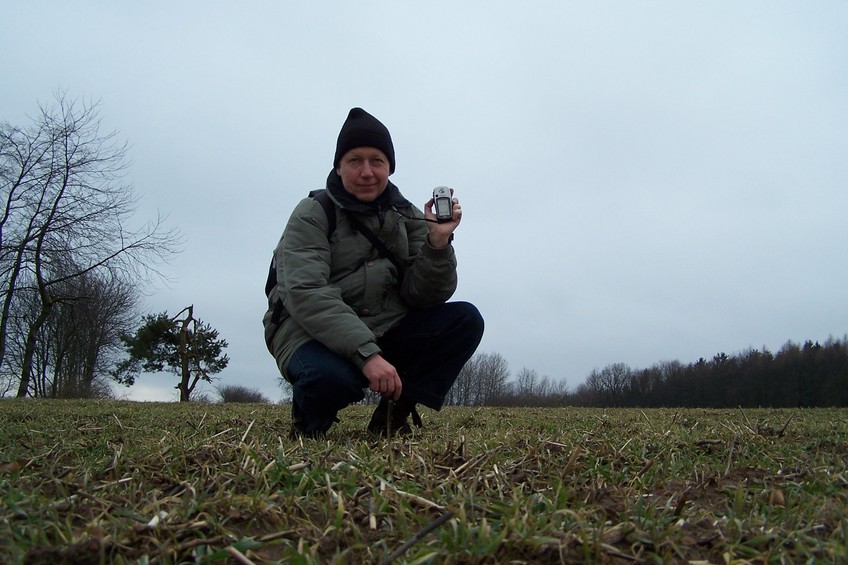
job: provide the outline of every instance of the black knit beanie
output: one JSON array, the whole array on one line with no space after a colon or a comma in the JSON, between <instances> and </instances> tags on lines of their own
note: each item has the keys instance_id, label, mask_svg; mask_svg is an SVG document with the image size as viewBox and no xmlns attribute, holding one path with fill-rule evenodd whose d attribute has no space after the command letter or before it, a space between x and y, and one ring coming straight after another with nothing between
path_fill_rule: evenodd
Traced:
<instances>
[{"instance_id":1,"label":"black knit beanie","mask_svg":"<svg viewBox=\"0 0 848 565\"><path fill-rule=\"evenodd\" d=\"M339 133L333 165L337 168L342 157L349 150L360 147L373 147L382 151L389 160L390 174L395 171L395 158L393 145L389 131L380 121L361 108L356 107L350 110L348 116Z\"/></svg>"}]
</instances>

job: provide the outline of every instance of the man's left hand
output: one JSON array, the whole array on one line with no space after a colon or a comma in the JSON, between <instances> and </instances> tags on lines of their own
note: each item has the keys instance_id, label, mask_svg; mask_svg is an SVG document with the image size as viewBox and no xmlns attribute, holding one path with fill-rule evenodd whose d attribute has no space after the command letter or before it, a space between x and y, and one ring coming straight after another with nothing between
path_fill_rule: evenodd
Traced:
<instances>
[{"instance_id":1,"label":"man's left hand","mask_svg":"<svg viewBox=\"0 0 848 565\"><path fill-rule=\"evenodd\" d=\"M458 198L452 198L453 206L453 214L450 220L438 222L435 214L432 209L434 204L434 200L432 197L424 206L424 217L431 221L427 223L429 230L428 240L431 247L436 248L443 248L450 244L451 236L458 226L461 220L462 215L462 211ZM453 196L454 191L451 187L451 195Z\"/></svg>"}]
</instances>

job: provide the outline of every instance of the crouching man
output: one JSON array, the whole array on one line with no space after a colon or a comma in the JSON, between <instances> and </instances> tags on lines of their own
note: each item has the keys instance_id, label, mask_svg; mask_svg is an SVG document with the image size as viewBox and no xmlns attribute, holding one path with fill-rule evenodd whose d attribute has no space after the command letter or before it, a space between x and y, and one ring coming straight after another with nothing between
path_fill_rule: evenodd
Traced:
<instances>
[{"instance_id":1,"label":"crouching man","mask_svg":"<svg viewBox=\"0 0 848 565\"><path fill-rule=\"evenodd\" d=\"M477 348L485 326L477 307L465 302L447 302L457 287L457 263L451 239L463 216L459 201L452 196L445 217L437 219L432 197L420 211L388 179L395 169L395 154L389 131L380 121L360 108L353 108L339 132L332 169L327 179L326 188L302 200L293 210L275 252L267 288L269 307L263 319L266 343L281 372L293 386L292 433L312 437L327 433L341 409L364 398L365 387L383 396L368 425L368 430L378 434L410 432L409 417L420 427L416 404L439 410L458 373Z\"/></svg>"}]
</instances>

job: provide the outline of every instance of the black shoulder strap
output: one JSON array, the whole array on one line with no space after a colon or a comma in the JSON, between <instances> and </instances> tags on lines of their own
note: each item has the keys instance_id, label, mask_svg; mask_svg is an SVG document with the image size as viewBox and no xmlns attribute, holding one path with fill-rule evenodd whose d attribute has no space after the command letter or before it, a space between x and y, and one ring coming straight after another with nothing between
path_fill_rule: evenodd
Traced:
<instances>
[{"instance_id":1,"label":"black shoulder strap","mask_svg":"<svg viewBox=\"0 0 848 565\"><path fill-rule=\"evenodd\" d=\"M336 209L335 205L325 189L314 190L309 192L308 196L313 198L321 204L328 221L328 231L327 233L328 239L336 229ZM269 268L269 273L266 280L265 291L267 297L277 284L276 271L276 267L273 255Z\"/></svg>"},{"instance_id":2,"label":"black shoulder strap","mask_svg":"<svg viewBox=\"0 0 848 565\"><path fill-rule=\"evenodd\" d=\"M329 227L328 230L328 238L335 231L336 225L336 207L334 203L331 199L326 189L320 189L309 192L309 196L313 198L321 204L327 218Z\"/></svg>"},{"instance_id":3,"label":"black shoulder strap","mask_svg":"<svg viewBox=\"0 0 848 565\"><path fill-rule=\"evenodd\" d=\"M355 214L347 214L347 216L356 229L370 241L382 256L386 257L391 261L398 271L401 280L404 274L404 270L403 266L400 262L381 240L367 227L357 218ZM326 189L310 191L309 195L321 204L327 216L329 225L328 236L335 231L336 223L336 208Z\"/></svg>"},{"instance_id":4,"label":"black shoulder strap","mask_svg":"<svg viewBox=\"0 0 848 565\"><path fill-rule=\"evenodd\" d=\"M384 242L357 218L355 214L348 214L347 216L356 229L370 241L382 256L390 260L397 269L400 281L404 275L404 268L401 263L387 247Z\"/></svg>"}]
</instances>

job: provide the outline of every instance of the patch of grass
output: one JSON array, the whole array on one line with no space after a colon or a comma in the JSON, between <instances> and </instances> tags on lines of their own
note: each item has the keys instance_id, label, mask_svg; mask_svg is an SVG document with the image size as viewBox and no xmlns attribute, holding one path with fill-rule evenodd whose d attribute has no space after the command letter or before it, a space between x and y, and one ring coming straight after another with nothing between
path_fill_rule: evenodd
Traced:
<instances>
[{"instance_id":1,"label":"patch of grass","mask_svg":"<svg viewBox=\"0 0 848 565\"><path fill-rule=\"evenodd\" d=\"M652 410L447 408L438 413L425 411L425 430L389 441L364 432L371 410L365 406L350 407L325 440L288 440L289 408L270 405L153 404L112 401L2 400L0 414L0 561L14 563L347 563L351 562L444 563L530 562L534 563L785 562L848 560L848 530L842 517L848 512L848 410Z\"/></svg>"}]
</instances>

